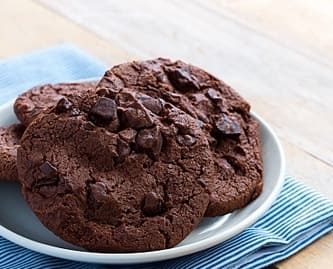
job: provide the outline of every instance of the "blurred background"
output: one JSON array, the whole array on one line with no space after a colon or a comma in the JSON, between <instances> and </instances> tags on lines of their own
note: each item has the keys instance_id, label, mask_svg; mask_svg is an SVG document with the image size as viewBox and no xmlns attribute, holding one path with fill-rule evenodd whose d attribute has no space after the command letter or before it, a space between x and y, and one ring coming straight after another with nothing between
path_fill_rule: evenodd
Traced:
<instances>
[{"instance_id":1,"label":"blurred background","mask_svg":"<svg viewBox=\"0 0 333 269\"><path fill-rule=\"evenodd\" d=\"M253 109L269 121L273 126L282 140L287 153L289 173L297 175L333 199L333 115L333 30L333 1L325 0L202 0L166 1L152 0L132 1L103 0L99 1L87 0L1 0L0 5L0 55L2 59L60 43L73 43L111 66L132 59L144 59L161 56L184 60L200 66L217 75L235 88L252 103Z\"/></svg>"}]
</instances>

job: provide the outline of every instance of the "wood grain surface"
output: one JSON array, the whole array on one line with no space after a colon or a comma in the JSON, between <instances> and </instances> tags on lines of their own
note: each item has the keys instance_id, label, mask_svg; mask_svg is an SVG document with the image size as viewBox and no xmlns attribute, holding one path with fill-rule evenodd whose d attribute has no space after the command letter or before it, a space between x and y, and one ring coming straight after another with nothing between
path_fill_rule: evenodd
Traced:
<instances>
[{"instance_id":1,"label":"wood grain surface","mask_svg":"<svg viewBox=\"0 0 333 269\"><path fill-rule=\"evenodd\" d=\"M326 24L333 25L333 6L326 0L315 1L320 7L314 7L314 1L287 0L276 1L266 0L209 0L157 1L150 0L134 1L124 0L120 1L66 0L43 0L37 1L3 0L0 4L0 57L4 58L62 42L71 42L76 44L110 65L133 59L141 59L161 56L181 59L200 66L217 75L235 88L251 102L253 109L271 124L282 141L287 159L287 173L302 180L333 200L333 35L331 29ZM331 233L282 263L276 264L279 268L332 268L333 235Z\"/></svg>"}]
</instances>

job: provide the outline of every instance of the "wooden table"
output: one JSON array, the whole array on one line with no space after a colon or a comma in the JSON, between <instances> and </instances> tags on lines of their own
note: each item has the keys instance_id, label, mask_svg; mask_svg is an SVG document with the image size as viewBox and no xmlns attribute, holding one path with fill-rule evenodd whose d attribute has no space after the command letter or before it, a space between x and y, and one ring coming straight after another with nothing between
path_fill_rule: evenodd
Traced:
<instances>
[{"instance_id":1,"label":"wooden table","mask_svg":"<svg viewBox=\"0 0 333 269\"><path fill-rule=\"evenodd\" d=\"M287 159L287 173L299 178L333 200L333 4L328 0L307 1L295 0L233 0L157 1L150 0L136 1L50 0L2 0L0 4L0 59L63 42L72 42L98 58L111 65L133 59L140 59L161 56L182 59L202 67L217 75L233 86L251 102L253 109L265 118L275 129L283 144ZM276 265L279 268L332 268L333 234L330 233L289 259Z\"/></svg>"}]
</instances>

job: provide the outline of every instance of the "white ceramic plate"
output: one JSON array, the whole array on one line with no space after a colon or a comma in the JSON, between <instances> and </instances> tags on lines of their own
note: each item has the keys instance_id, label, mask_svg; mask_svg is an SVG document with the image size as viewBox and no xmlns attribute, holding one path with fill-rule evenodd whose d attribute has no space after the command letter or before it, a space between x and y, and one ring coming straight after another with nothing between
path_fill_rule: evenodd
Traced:
<instances>
[{"instance_id":1,"label":"white ceramic plate","mask_svg":"<svg viewBox=\"0 0 333 269\"><path fill-rule=\"evenodd\" d=\"M84 250L65 242L44 227L35 216L22 197L19 184L10 182L0 182L0 235L9 240L19 245L38 252L57 257L84 262L112 264L128 264L158 261L174 258L186 255L206 249L224 241L241 232L252 224L267 211L277 197L283 184L285 165L283 152L280 144L276 136L269 126L259 117L254 114L260 123L262 139L264 166L264 186L262 194L254 201L244 208L224 216L212 218L205 218L197 228L183 241L174 248L156 251L136 253L100 253L88 252ZM12 106L13 102L10 102L0 107L0 126L4 126L12 123L17 122Z\"/></svg>"}]
</instances>

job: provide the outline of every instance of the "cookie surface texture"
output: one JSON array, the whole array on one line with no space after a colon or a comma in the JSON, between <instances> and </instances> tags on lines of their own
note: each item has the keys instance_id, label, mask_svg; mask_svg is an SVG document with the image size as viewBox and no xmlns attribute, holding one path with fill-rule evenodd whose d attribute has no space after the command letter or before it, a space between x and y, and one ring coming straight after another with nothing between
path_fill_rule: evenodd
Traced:
<instances>
[{"instance_id":1,"label":"cookie surface texture","mask_svg":"<svg viewBox=\"0 0 333 269\"><path fill-rule=\"evenodd\" d=\"M16 161L17 155L17 149L19 145L20 139L24 131L24 126L20 124L14 124L7 127L0 127L0 180L18 181Z\"/></svg>"},{"instance_id":2,"label":"cookie surface texture","mask_svg":"<svg viewBox=\"0 0 333 269\"><path fill-rule=\"evenodd\" d=\"M14 110L16 115L23 125L27 126L42 112L56 105L59 100L63 97L77 98L81 98L83 94L95 87L97 82L83 82L81 83L70 83L48 84L40 85L28 90L20 95L16 100L14 104Z\"/></svg>"},{"instance_id":3,"label":"cookie surface texture","mask_svg":"<svg viewBox=\"0 0 333 269\"><path fill-rule=\"evenodd\" d=\"M215 216L222 215L243 207L258 196L262 190L263 183L262 179L263 167L261 152L259 124L250 114L250 106L235 90L219 79L199 68L180 61L175 62L160 58L155 60L126 63L116 66L107 71L97 87L97 91L112 97L124 87L130 88L155 98L162 98L193 117L198 121L202 129L206 131L213 154L213 159L217 176L213 176L206 182L210 195L210 202L205 216ZM148 100L146 105L157 111L160 108Z\"/></svg>"},{"instance_id":4,"label":"cookie surface texture","mask_svg":"<svg viewBox=\"0 0 333 269\"><path fill-rule=\"evenodd\" d=\"M64 240L92 251L113 252L126 252L156 250L173 247L184 239L196 226L201 220L209 202L209 196L203 183L210 177L210 171L205 167L212 167L212 158L209 143L197 120L163 99L156 99L131 89L123 88L111 98L102 93L90 94L78 105L69 98L60 100L55 108L37 117L28 127L21 141L21 146L18 151L18 169L24 196L32 209L44 225Z\"/></svg>"}]
</instances>

